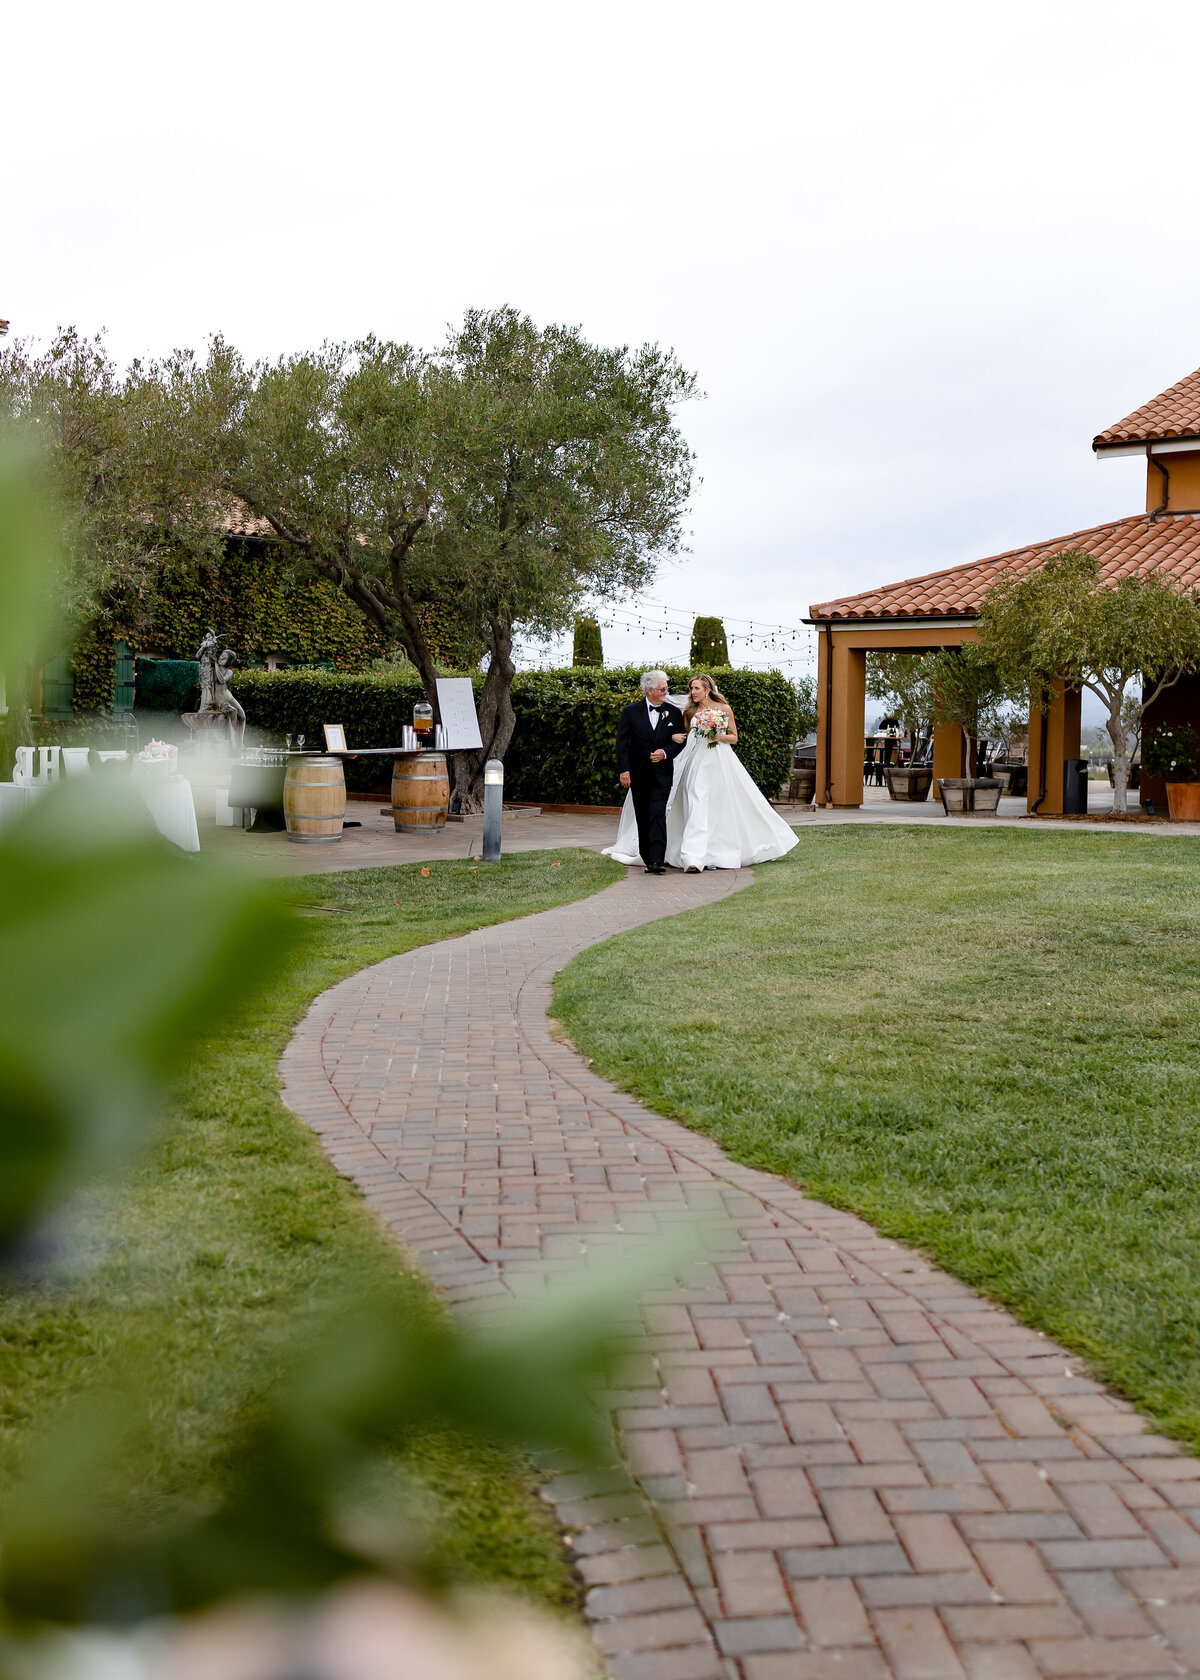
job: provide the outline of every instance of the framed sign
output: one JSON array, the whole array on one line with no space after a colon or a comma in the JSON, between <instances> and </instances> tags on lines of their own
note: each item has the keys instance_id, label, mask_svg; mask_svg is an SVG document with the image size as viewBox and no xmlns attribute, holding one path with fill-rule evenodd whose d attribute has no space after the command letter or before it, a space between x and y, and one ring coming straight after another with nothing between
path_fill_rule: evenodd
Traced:
<instances>
[{"instance_id":1,"label":"framed sign","mask_svg":"<svg viewBox=\"0 0 1200 1680\"><path fill-rule=\"evenodd\" d=\"M347 751L344 729L342 725L330 724L324 724L325 749L327 753L339 753Z\"/></svg>"},{"instance_id":2,"label":"framed sign","mask_svg":"<svg viewBox=\"0 0 1200 1680\"><path fill-rule=\"evenodd\" d=\"M458 750L481 749L483 745L478 724L471 678L438 678L436 682L440 717L445 734L445 750Z\"/></svg>"}]
</instances>

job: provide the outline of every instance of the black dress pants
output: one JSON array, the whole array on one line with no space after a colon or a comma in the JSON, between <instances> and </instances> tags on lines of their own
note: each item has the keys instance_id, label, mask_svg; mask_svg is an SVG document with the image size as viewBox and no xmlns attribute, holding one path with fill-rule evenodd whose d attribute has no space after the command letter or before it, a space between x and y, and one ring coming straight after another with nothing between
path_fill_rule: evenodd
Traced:
<instances>
[{"instance_id":1,"label":"black dress pants","mask_svg":"<svg viewBox=\"0 0 1200 1680\"><path fill-rule=\"evenodd\" d=\"M671 778L649 777L631 777L631 791L637 825L640 853L646 868L658 868L664 865L666 842L666 810L671 788Z\"/></svg>"}]
</instances>

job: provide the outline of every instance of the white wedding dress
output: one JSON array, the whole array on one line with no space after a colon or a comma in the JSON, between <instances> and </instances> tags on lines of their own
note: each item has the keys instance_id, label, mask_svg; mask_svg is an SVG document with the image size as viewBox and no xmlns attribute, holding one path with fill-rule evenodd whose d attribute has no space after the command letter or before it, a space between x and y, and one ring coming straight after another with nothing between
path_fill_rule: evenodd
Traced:
<instances>
[{"instance_id":1,"label":"white wedding dress","mask_svg":"<svg viewBox=\"0 0 1200 1680\"><path fill-rule=\"evenodd\" d=\"M781 858L798 843L798 836L770 806L738 759L734 748L725 742L710 746L693 725L685 746L673 762L673 783L668 805L666 863L680 869L737 868ZM640 861L636 819L630 794L626 795L616 842L603 853L619 862L633 864Z\"/></svg>"}]
</instances>

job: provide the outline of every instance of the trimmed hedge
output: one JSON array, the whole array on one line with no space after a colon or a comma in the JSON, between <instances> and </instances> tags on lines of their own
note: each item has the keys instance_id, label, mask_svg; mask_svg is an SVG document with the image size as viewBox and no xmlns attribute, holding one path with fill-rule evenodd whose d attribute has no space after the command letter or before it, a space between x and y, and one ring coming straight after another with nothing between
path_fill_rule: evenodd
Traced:
<instances>
[{"instance_id":1,"label":"trimmed hedge","mask_svg":"<svg viewBox=\"0 0 1200 1680\"><path fill-rule=\"evenodd\" d=\"M198 710L200 699L200 672L198 660L190 659L158 659L139 657L135 664L135 693L137 708L142 709L182 713Z\"/></svg>"},{"instance_id":2,"label":"trimmed hedge","mask_svg":"<svg viewBox=\"0 0 1200 1680\"><path fill-rule=\"evenodd\" d=\"M506 795L509 799L584 804L619 804L623 797L615 769L615 733L620 710L638 695L638 666L602 670L589 668L517 673L511 692L518 725L506 757ZM245 709L251 727L276 737L304 732L309 743L321 744L323 723L341 723L351 746L394 746L415 702L425 697L419 681L412 672L335 673L310 669L235 672L231 686ZM711 673L734 709L739 731L738 756L760 789L773 798L788 776L795 733L796 699L792 685L779 673L725 668ZM391 771L386 761L356 760L347 762L347 785L358 792L385 787ZM667 669L673 693L686 689L689 673L684 667ZM483 673L471 673L478 695Z\"/></svg>"}]
</instances>

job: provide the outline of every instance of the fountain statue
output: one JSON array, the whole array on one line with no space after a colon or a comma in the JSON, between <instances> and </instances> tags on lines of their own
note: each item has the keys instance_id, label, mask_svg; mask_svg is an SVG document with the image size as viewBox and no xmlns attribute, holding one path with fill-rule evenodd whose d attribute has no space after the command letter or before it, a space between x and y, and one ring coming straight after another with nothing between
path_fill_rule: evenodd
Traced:
<instances>
[{"instance_id":1,"label":"fountain statue","mask_svg":"<svg viewBox=\"0 0 1200 1680\"><path fill-rule=\"evenodd\" d=\"M237 655L228 648L218 654L219 643L214 631L209 627L197 652L200 674L201 699L198 712L182 714L182 721L190 730L207 735L217 730L226 735L232 750L241 750L246 724L246 713L229 689L229 677Z\"/></svg>"}]
</instances>

